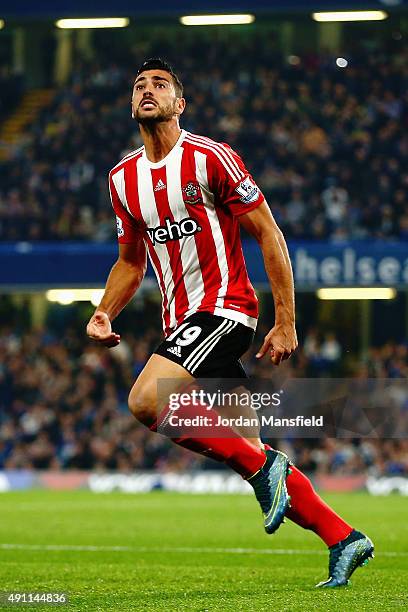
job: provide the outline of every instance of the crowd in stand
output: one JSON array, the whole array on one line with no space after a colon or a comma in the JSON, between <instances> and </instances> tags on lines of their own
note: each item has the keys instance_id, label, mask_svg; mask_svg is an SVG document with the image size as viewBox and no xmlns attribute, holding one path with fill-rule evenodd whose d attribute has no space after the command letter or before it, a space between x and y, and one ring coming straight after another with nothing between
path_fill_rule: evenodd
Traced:
<instances>
[{"instance_id":1,"label":"crowd in stand","mask_svg":"<svg viewBox=\"0 0 408 612\"><path fill-rule=\"evenodd\" d=\"M130 94L136 70L146 57L160 55L171 61L184 82L188 105L182 120L182 128L228 143L240 153L265 194L279 224L289 238L342 240L353 238L408 239L407 173L408 141L407 121L408 49L402 40L397 50L386 50L372 41L369 51L362 44L349 51L347 68L338 67L333 56L327 53L286 56L277 51L274 38L266 33L231 33L226 39L205 31L183 40L183 53L178 35L151 34L148 42L140 40L133 47L97 52L98 61L77 64L68 85L58 90L54 100L28 128L21 143L10 152L10 159L0 165L0 240L90 240L102 242L114 239L115 234L106 181L107 172L125 154L141 145L137 124L130 118ZM200 61L205 48L205 62Z\"/></svg>"},{"instance_id":2,"label":"crowd in stand","mask_svg":"<svg viewBox=\"0 0 408 612\"><path fill-rule=\"evenodd\" d=\"M56 91L55 99L26 130L20 143L9 151L9 160L0 161L0 241L76 240L104 242L115 240L115 227L107 188L106 173L123 155L141 145L136 123L130 118L130 94L136 70L146 57L161 55L170 61L183 80L188 105L181 124L185 129L230 143L242 156L266 196L277 221L288 238L341 240L370 238L407 240L408 236L408 141L407 120L408 50L402 41L397 52L373 43L368 54L362 44L349 52L347 68L339 68L329 53L282 56L277 50L272 37L261 33L230 34L228 39L204 31L184 40L182 54L178 37L152 33L148 41L138 41L132 48L98 49L97 62L78 62L68 85ZM42 330L18 325L0 328L0 469L84 469L128 471L153 468L161 470L212 469L218 465L172 445L165 437L150 433L128 413L127 391L161 337L147 318L139 335L123 334L120 346L109 351L88 343L77 327L48 325ZM408 474L408 442L402 437L349 437L298 440L288 437L270 442L287 451L301 469L318 474ZM408 378L408 344L391 342L370 350L364 359L352 361L345 355L339 338L329 331L322 335L311 327L293 358L279 368L280 376L303 377L351 376L357 380ZM392 399L401 432L406 432L407 399L396 384ZM245 361L251 375L271 378L271 366L266 359L256 364L250 354ZM7 84L0 99L7 100ZM0 76L7 83L7 73Z\"/></svg>"},{"instance_id":3,"label":"crowd in stand","mask_svg":"<svg viewBox=\"0 0 408 612\"><path fill-rule=\"evenodd\" d=\"M153 434L131 416L127 406L127 395L134 379L141 370L152 350L161 339L153 328L144 328L138 337L124 333L120 346L110 350L89 343L75 326L60 333L37 329L21 334L10 328L0 328L0 469L75 469L129 472L140 469L172 470L213 469L220 465L177 447L162 435ZM397 383L389 389L387 413L391 402L394 413L391 433L388 439L375 436L345 436L298 439L286 436L270 442L287 452L300 468L315 474L408 474L408 442L406 438L408 402L404 387L399 388L398 381L408 377L408 346L392 343L370 350L365 359L352 366L342 366L341 345L332 333L319 340L312 329L294 357L279 368L279 375L285 377L327 376L336 363L337 373L354 377L358 382L373 378L393 378ZM250 353L245 360L247 369L254 376L271 378L272 366L265 360L258 366ZM319 371L311 360L311 345L319 361ZM348 411L354 408L348 403Z\"/></svg>"}]
</instances>

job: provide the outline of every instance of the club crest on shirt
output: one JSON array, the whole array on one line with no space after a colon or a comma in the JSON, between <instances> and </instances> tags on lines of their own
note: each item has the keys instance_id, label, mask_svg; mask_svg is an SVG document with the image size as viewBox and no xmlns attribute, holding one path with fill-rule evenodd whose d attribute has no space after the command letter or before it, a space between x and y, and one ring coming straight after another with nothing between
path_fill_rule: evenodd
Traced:
<instances>
[{"instance_id":1,"label":"club crest on shirt","mask_svg":"<svg viewBox=\"0 0 408 612\"><path fill-rule=\"evenodd\" d=\"M117 232L118 237L123 237L125 232L124 233L123 223L120 217L116 216L116 220Z\"/></svg>"},{"instance_id":2,"label":"club crest on shirt","mask_svg":"<svg viewBox=\"0 0 408 612\"><path fill-rule=\"evenodd\" d=\"M199 203L203 203L203 201L199 185L193 181L189 181L186 185L182 187L182 189L184 196L184 200L186 204L194 205Z\"/></svg>"},{"instance_id":3,"label":"club crest on shirt","mask_svg":"<svg viewBox=\"0 0 408 612\"><path fill-rule=\"evenodd\" d=\"M256 201L258 197L259 192L259 188L248 175L235 189L239 195L241 200L244 204L248 204Z\"/></svg>"}]
</instances>

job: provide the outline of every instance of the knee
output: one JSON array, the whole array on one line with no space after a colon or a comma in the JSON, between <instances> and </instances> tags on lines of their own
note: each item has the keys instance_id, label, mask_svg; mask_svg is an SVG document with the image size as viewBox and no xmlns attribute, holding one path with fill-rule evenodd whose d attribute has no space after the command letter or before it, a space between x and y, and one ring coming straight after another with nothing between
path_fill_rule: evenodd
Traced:
<instances>
[{"instance_id":1,"label":"knee","mask_svg":"<svg viewBox=\"0 0 408 612\"><path fill-rule=\"evenodd\" d=\"M149 389L135 385L132 389L129 395L128 402L129 409L135 418L144 424L149 427L157 420L157 399L155 394Z\"/></svg>"}]
</instances>

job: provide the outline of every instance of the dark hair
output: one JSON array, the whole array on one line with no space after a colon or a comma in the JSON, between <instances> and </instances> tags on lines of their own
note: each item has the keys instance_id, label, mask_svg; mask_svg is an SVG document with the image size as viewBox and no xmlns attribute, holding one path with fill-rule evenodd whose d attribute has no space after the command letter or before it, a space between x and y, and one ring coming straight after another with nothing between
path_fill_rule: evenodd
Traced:
<instances>
[{"instance_id":1,"label":"dark hair","mask_svg":"<svg viewBox=\"0 0 408 612\"><path fill-rule=\"evenodd\" d=\"M183 86L178 76L174 72L171 66L167 62L160 58L148 58L142 65L137 72L136 78L142 73L149 70L159 69L167 72L171 75L176 92L177 97L183 97Z\"/></svg>"}]
</instances>

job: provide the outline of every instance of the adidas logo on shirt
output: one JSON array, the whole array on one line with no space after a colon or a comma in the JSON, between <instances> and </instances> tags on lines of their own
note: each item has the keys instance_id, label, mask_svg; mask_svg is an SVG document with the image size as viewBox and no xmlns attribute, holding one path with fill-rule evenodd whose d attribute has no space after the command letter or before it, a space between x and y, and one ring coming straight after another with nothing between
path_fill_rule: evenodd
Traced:
<instances>
[{"instance_id":1,"label":"adidas logo on shirt","mask_svg":"<svg viewBox=\"0 0 408 612\"><path fill-rule=\"evenodd\" d=\"M156 192L166 188L166 186L162 180L160 178L154 188L155 193Z\"/></svg>"},{"instance_id":2,"label":"adidas logo on shirt","mask_svg":"<svg viewBox=\"0 0 408 612\"><path fill-rule=\"evenodd\" d=\"M169 352L177 356L177 357L181 357L181 350L180 346L173 346L175 347L170 347L166 350Z\"/></svg>"}]
</instances>

